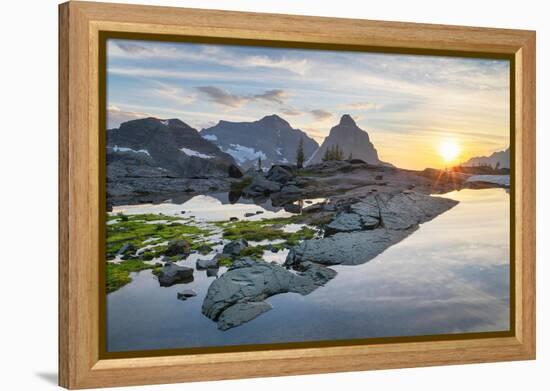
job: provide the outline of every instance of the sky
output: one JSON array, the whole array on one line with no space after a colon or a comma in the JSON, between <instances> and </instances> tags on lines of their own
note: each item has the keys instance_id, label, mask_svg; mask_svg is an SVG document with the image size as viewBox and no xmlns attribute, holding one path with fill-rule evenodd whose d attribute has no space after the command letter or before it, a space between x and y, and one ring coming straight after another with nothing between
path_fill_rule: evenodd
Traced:
<instances>
[{"instance_id":1,"label":"sky","mask_svg":"<svg viewBox=\"0 0 550 391\"><path fill-rule=\"evenodd\" d=\"M280 48L109 39L107 45L107 128L117 128L121 122L151 116L163 119L178 118L198 130L215 125L219 120L236 121L255 121L267 115L277 114L321 143L343 114L350 114L361 129L367 131L382 160L403 168L418 169L429 167L441 168L448 165L439 152L441 144L459 146L459 154L452 163L458 163L474 156L484 156L509 147L509 62L505 60Z\"/></svg>"}]
</instances>

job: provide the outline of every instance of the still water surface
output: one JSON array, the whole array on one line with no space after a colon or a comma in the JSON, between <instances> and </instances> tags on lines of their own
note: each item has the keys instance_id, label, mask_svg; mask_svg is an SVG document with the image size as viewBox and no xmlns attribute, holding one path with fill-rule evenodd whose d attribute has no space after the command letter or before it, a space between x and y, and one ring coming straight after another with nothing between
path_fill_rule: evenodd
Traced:
<instances>
[{"instance_id":1,"label":"still water surface","mask_svg":"<svg viewBox=\"0 0 550 391\"><path fill-rule=\"evenodd\" d=\"M306 296L291 293L279 295L266 299L274 308L252 321L226 331L219 331L215 323L201 314L201 305L209 285L215 277L207 277L205 271L195 271L194 282L162 288L149 270L133 274L133 282L107 296L107 351L120 351L329 340L399 336L408 336L509 330L509 226L509 194L502 189L452 191L443 196L461 201L454 208L423 225L413 234L365 264L354 266L332 266L339 274L325 286ZM197 296L185 301L176 300L177 292L188 288L196 290ZM181 265L194 266L197 255L192 255Z\"/></svg>"}]
</instances>

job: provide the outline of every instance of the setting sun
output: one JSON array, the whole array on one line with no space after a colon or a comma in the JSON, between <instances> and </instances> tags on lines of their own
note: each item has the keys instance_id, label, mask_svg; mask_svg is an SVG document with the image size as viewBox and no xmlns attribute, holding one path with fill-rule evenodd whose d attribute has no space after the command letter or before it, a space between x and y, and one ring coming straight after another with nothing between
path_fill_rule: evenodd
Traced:
<instances>
[{"instance_id":1,"label":"setting sun","mask_svg":"<svg viewBox=\"0 0 550 391\"><path fill-rule=\"evenodd\" d=\"M460 153L461 149L457 142L452 140L445 140L440 143L438 150L438 152L445 162L450 162L456 159Z\"/></svg>"}]
</instances>

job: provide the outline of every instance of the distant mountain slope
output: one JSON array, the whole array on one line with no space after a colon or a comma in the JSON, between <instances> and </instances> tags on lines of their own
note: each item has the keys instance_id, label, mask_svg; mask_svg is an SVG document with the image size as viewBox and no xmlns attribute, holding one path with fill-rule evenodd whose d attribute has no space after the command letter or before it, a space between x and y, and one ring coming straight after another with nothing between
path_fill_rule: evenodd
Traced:
<instances>
[{"instance_id":1,"label":"distant mountain slope","mask_svg":"<svg viewBox=\"0 0 550 391\"><path fill-rule=\"evenodd\" d=\"M332 148L338 145L343 152L343 158L347 159L351 154L354 159L360 159L370 164L383 165L389 164L379 160L377 151L370 140L367 132L359 128L350 115L346 114L341 117L339 124L331 128L329 135L318 149L306 163L308 165L321 163L327 149Z\"/></svg>"},{"instance_id":2,"label":"distant mountain slope","mask_svg":"<svg viewBox=\"0 0 550 391\"><path fill-rule=\"evenodd\" d=\"M468 166L470 167L475 166L479 166L488 165L495 168L498 162L500 168L510 168L510 150L508 147L506 150L495 152L489 156L474 157L463 163L462 162L462 166Z\"/></svg>"},{"instance_id":3,"label":"distant mountain slope","mask_svg":"<svg viewBox=\"0 0 550 391\"><path fill-rule=\"evenodd\" d=\"M287 121L276 115L271 115L254 122L238 122L221 121L211 128L203 129L200 133L202 137L214 143L225 152L233 156L241 166L247 168L255 165L259 157L261 157L263 166L268 168L273 164L295 163L296 152L300 139L303 139L306 159L310 157L318 147L317 142L311 138L304 132L298 129L293 129Z\"/></svg>"},{"instance_id":4,"label":"distant mountain slope","mask_svg":"<svg viewBox=\"0 0 550 391\"><path fill-rule=\"evenodd\" d=\"M201 137L198 131L177 119L162 120L155 118L144 118L123 123L118 129L111 129L107 131L107 141L108 163L118 160L117 155L125 154L125 161L129 164L128 157L134 155L141 158L148 157L147 161L149 165L158 167L169 171L178 176L187 177L210 175L215 176L226 176L230 165L235 163L234 159L229 155L221 151L217 146ZM134 159L138 163L141 159Z\"/></svg>"}]
</instances>

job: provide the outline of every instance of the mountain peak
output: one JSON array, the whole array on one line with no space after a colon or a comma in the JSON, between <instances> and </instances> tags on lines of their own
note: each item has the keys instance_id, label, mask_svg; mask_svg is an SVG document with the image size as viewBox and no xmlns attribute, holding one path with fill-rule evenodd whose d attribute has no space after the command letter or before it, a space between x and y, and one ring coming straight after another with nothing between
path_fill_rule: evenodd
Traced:
<instances>
[{"instance_id":1,"label":"mountain peak","mask_svg":"<svg viewBox=\"0 0 550 391\"><path fill-rule=\"evenodd\" d=\"M275 114L271 114L273 115L268 115L259 120L258 122L262 123L275 125L278 124L291 126L290 125L286 120Z\"/></svg>"},{"instance_id":2,"label":"mountain peak","mask_svg":"<svg viewBox=\"0 0 550 391\"><path fill-rule=\"evenodd\" d=\"M341 117L339 125L348 126L357 126L355 121L353 119L349 114L345 114Z\"/></svg>"}]
</instances>

